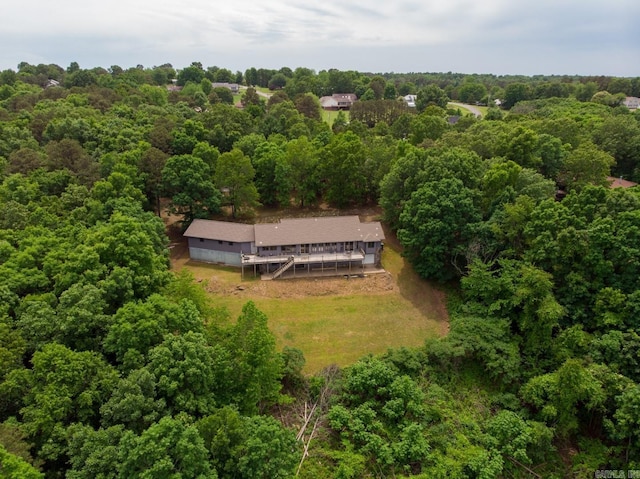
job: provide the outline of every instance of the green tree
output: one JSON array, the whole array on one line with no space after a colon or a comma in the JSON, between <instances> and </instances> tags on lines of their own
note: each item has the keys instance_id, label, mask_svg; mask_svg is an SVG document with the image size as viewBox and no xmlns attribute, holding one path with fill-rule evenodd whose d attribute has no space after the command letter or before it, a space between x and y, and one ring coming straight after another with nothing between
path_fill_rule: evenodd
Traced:
<instances>
[{"instance_id":1,"label":"green tree","mask_svg":"<svg viewBox=\"0 0 640 479\"><path fill-rule=\"evenodd\" d=\"M216 470L220 479L233 479L239 474L238 462L242 454L244 445L250 432L247 430L245 420L234 407L226 406L217 410L212 414L199 420L196 424L200 435L204 439L204 444L210 455L212 464ZM281 452L272 449L272 454Z\"/></svg>"},{"instance_id":2,"label":"green tree","mask_svg":"<svg viewBox=\"0 0 640 479\"><path fill-rule=\"evenodd\" d=\"M120 425L108 428L95 430L90 426L79 424L74 424L68 429L69 443L70 467L65 476L71 479L118 478L120 442L124 433L124 427Z\"/></svg>"},{"instance_id":3,"label":"green tree","mask_svg":"<svg viewBox=\"0 0 640 479\"><path fill-rule=\"evenodd\" d=\"M290 169L289 165L286 161L284 149L272 142L265 142L257 148L252 158L252 162L256 171L255 182L256 187L260 196L261 203L268 206L273 206L279 204L285 206L289 204L292 185L290 178Z\"/></svg>"},{"instance_id":4,"label":"green tree","mask_svg":"<svg viewBox=\"0 0 640 479\"><path fill-rule=\"evenodd\" d=\"M141 433L164 415L166 408L166 402L162 399L157 398L156 377L145 368L132 371L127 377L120 379L108 400L104 402L100 408L101 420L103 427L109 427L123 424L127 430L131 430L137 433Z\"/></svg>"},{"instance_id":5,"label":"green tree","mask_svg":"<svg viewBox=\"0 0 640 479\"><path fill-rule=\"evenodd\" d=\"M105 295L105 300L111 312L129 300L144 298L157 291L169 280L166 246L167 242L160 219L150 213L132 217L115 211L106 223L97 227L87 235L86 244L93 247L99 256L101 264L105 266L105 278L98 283Z\"/></svg>"},{"instance_id":6,"label":"green tree","mask_svg":"<svg viewBox=\"0 0 640 479\"><path fill-rule=\"evenodd\" d=\"M366 200L366 178L363 173L365 158L365 150L359 137L351 132L346 132L334 136L321 153L322 163L322 175L326 181L326 199L332 204L340 208L344 207L350 204L363 204Z\"/></svg>"},{"instance_id":7,"label":"green tree","mask_svg":"<svg viewBox=\"0 0 640 479\"><path fill-rule=\"evenodd\" d=\"M487 92L486 88L483 84L470 81L465 83L458 89L458 97L461 102L470 104L474 104L482 100L487 96Z\"/></svg>"},{"instance_id":8,"label":"green tree","mask_svg":"<svg viewBox=\"0 0 640 479\"><path fill-rule=\"evenodd\" d=\"M240 407L240 411L252 414L277 402L280 396L281 385L280 380L283 374L283 363L282 358L275 350L275 338L268 328L266 315L257 309L253 302L248 302L243 306L242 313L232 331L232 351L234 355L235 385L236 402Z\"/></svg>"},{"instance_id":9,"label":"green tree","mask_svg":"<svg viewBox=\"0 0 640 479\"><path fill-rule=\"evenodd\" d=\"M570 190L579 190L590 184L598 186L603 186L607 185L607 178L610 174L611 168L615 163L615 159L609 154L599 149L593 143L585 142L568 154L560 174L560 180Z\"/></svg>"},{"instance_id":10,"label":"green tree","mask_svg":"<svg viewBox=\"0 0 640 479\"><path fill-rule=\"evenodd\" d=\"M366 358L351 366L345 375L338 404L332 407L329 412L329 426L340 434L343 444L347 450L351 447L374 463L377 470L391 473L395 470L409 469L420 470L420 465L427 457L430 449L424 434L423 420L426 412L423 406L425 398L423 392L409 376L399 374L392 365L375 358Z\"/></svg>"},{"instance_id":11,"label":"green tree","mask_svg":"<svg viewBox=\"0 0 640 479\"><path fill-rule=\"evenodd\" d=\"M594 142L603 150L613 156L615 160L615 165L612 172L617 176L622 176L629 179L640 179L640 124L630 115L617 115L606 119L594 134Z\"/></svg>"},{"instance_id":12,"label":"green tree","mask_svg":"<svg viewBox=\"0 0 640 479\"><path fill-rule=\"evenodd\" d=\"M595 365L587 366L579 359L568 359L554 372L532 378L521 388L521 395L524 401L534 407L541 418L548 422L555 423L560 435L566 437L575 433L580 425L580 418L587 421L601 410L609 395L614 396L620 391L621 384L616 385L612 384L609 390L604 389L603 376L607 367Z\"/></svg>"},{"instance_id":13,"label":"green tree","mask_svg":"<svg viewBox=\"0 0 640 479\"><path fill-rule=\"evenodd\" d=\"M416 101L416 107L419 113L423 112L429 105L434 105L444 109L446 108L449 101L449 98L443 89L434 84L430 84L418 91Z\"/></svg>"},{"instance_id":14,"label":"green tree","mask_svg":"<svg viewBox=\"0 0 640 479\"><path fill-rule=\"evenodd\" d=\"M432 115L426 112L414 117L411 123L411 133L409 139L412 145L422 145L430 140L433 141L439 139L448 128L448 124L445 119L439 116Z\"/></svg>"},{"instance_id":15,"label":"green tree","mask_svg":"<svg viewBox=\"0 0 640 479\"><path fill-rule=\"evenodd\" d=\"M193 64L192 65L183 69L178 72L177 79L177 84L180 86L185 86L189 82L196 84L200 84L204 78L205 74L201 67Z\"/></svg>"},{"instance_id":16,"label":"green tree","mask_svg":"<svg viewBox=\"0 0 640 479\"><path fill-rule=\"evenodd\" d=\"M162 182L164 191L172 199L168 210L173 214L177 214L183 216L182 223L186 225L196 218L206 218L220 210L221 198L220 191L214 187L211 171L211 166L206 163L202 159L192 155L171 156L166 162L162 172Z\"/></svg>"},{"instance_id":17,"label":"green tree","mask_svg":"<svg viewBox=\"0 0 640 479\"><path fill-rule=\"evenodd\" d=\"M507 149L507 159L511 160L524 167L534 169L540 166L541 161L537 151L539 139L536 133L532 130L519 126L512 132L512 136Z\"/></svg>"},{"instance_id":18,"label":"green tree","mask_svg":"<svg viewBox=\"0 0 640 479\"><path fill-rule=\"evenodd\" d=\"M76 283L60 295L56 311L55 320L57 332L56 337L61 343L76 351L87 350L99 350L101 344L110 323L110 318L105 313L107 306L101 290L93 285Z\"/></svg>"},{"instance_id":19,"label":"green tree","mask_svg":"<svg viewBox=\"0 0 640 479\"><path fill-rule=\"evenodd\" d=\"M210 465L206 448L195 426L188 423L185 417L172 418L165 417L138 436L128 430L123 436L119 445L118 463L119 477L136 478L173 478L186 477L198 479L216 479L217 475Z\"/></svg>"},{"instance_id":20,"label":"green tree","mask_svg":"<svg viewBox=\"0 0 640 479\"><path fill-rule=\"evenodd\" d=\"M536 456L540 457L551 451L551 441L553 437L553 431L542 424L532 421L526 421L517 414L511 411L504 410L497 413L488 423L487 430L491 441L495 442L494 446L505 459L504 469L514 474L524 465L530 466Z\"/></svg>"},{"instance_id":21,"label":"green tree","mask_svg":"<svg viewBox=\"0 0 640 479\"><path fill-rule=\"evenodd\" d=\"M280 73L276 73L269 81L268 84L268 88L271 90L280 90L284 88L286 84L287 80L287 78L284 74Z\"/></svg>"},{"instance_id":22,"label":"green tree","mask_svg":"<svg viewBox=\"0 0 640 479\"><path fill-rule=\"evenodd\" d=\"M223 193L223 203L231 206L232 214L234 218L240 215L249 214L258 204L259 194L253 181L255 176L255 171L251 163L250 158L244 155L240 149L235 149L230 152L223 153L218 160L214 179L216 185Z\"/></svg>"},{"instance_id":23,"label":"green tree","mask_svg":"<svg viewBox=\"0 0 640 479\"><path fill-rule=\"evenodd\" d=\"M138 170L142 173L144 180L144 191L150 204L154 205L158 215L161 214L160 200L162 183L162 171L165 165L169 155L163 151L153 146L144 151L138 164Z\"/></svg>"},{"instance_id":24,"label":"green tree","mask_svg":"<svg viewBox=\"0 0 640 479\"><path fill-rule=\"evenodd\" d=\"M21 372L29 385L29 390L23 400L25 405L21 411L26 432L35 445L39 458L47 460L52 470L63 467L67 446L65 429L73 422L94 423L98 417L99 408L117 382L117 373L98 354L91 352L73 352L61 344L50 343L34 354L32 362L33 366L31 370Z\"/></svg>"},{"instance_id":25,"label":"green tree","mask_svg":"<svg viewBox=\"0 0 640 479\"><path fill-rule=\"evenodd\" d=\"M524 83L516 82L518 83L511 83L505 88L505 92L504 97L502 104L503 108L508 109L513 108L518 102L531 99L531 95L530 88L528 84Z\"/></svg>"},{"instance_id":26,"label":"green tree","mask_svg":"<svg viewBox=\"0 0 640 479\"><path fill-rule=\"evenodd\" d=\"M289 141L286 146L285 156L289 169L292 195L296 203L301 207L312 205L316 202L320 191L318 151L313 143L309 141L307 137L304 136L297 139Z\"/></svg>"},{"instance_id":27,"label":"green tree","mask_svg":"<svg viewBox=\"0 0 640 479\"><path fill-rule=\"evenodd\" d=\"M41 479L45 476L23 459L7 451L4 446L0 443L0 474L3 479Z\"/></svg>"},{"instance_id":28,"label":"green tree","mask_svg":"<svg viewBox=\"0 0 640 479\"><path fill-rule=\"evenodd\" d=\"M161 343L166 335L171 333L202 332L202 320L194 304L189 299L183 299L176 303L159 294L154 294L142 301L125 303L116 313L104 342L104 350L115 355L117 360L124 368L128 370L143 366L149 350Z\"/></svg>"},{"instance_id":29,"label":"green tree","mask_svg":"<svg viewBox=\"0 0 640 479\"><path fill-rule=\"evenodd\" d=\"M317 121L321 121L321 108L319 100L314 94L310 93L304 93L296 96L295 100L295 104L296 108L300 113L306 117Z\"/></svg>"},{"instance_id":30,"label":"green tree","mask_svg":"<svg viewBox=\"0 0 640 479\"><path fill-rule=\"evenodd\" d=\"M269 416L255 416L244 420L246 430L248 431L247 438L242 447L239 455L237 472L242 479L285 479L293 476L295 468L298 462L298 443L293 433L283 428L281 424Z\"/></svg>"},{"instance_id":31,"label":"green tree","mask_svg":"<svg viewBox=\"0 0 640 479\"><path fill-rule=\"evenodd\" d=\"M227 398L232 371L228 353L221 345L209 346L201 333L188 332L179 336L171 334L166 335L163 342L149 351L147 368L156 378L158 396L166 401L168 410L174 413L185 412L194 417L202 416L211 413L218 404L224 404Z\"/></svg>"},{"instance_id":32,"label":"green tree","mask_svg":"<svg viewBox=\"0 0 640 479\"><path fill-rule=\"evenodd\" d=\"M616 398L617 408L614 414L615 419L614 432L613 434L615 438L626 444L626 449L625 454L627 460L637 456L640 452L640 423L640 386L635 384L624 390L621 395Z\"/></svg>"},{"instance_id":33,"label":"green tree","mask_svg":"<svg viewBox=\"0 0 640 479\"><path fill-rule=\"evenodd\" d=\"M473 238L481 216L476 204L477 196L475 192L469 189L457 178L446 178L441 180L426 182L413 193L403 208L399 221L398 238L405 249L405 253L415 269L422 277L445 281L458 275L465 266L465 253L470 242Z\"/></svg>"}]
</instances>

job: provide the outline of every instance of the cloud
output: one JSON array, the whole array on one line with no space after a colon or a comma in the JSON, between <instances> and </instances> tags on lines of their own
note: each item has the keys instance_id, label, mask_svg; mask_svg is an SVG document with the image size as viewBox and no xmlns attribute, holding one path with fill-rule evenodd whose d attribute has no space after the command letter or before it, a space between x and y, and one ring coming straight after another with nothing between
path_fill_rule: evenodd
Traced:
<instances>
[{"instance_id":1,"label":"cloud","mask_svg":"<svg viewBox=\"0 0 640 479\"><path fill-rule=\"evenodd\" d=\"M637 75L637 64L629 61L618 63L622 52L630 58L640 59L640 40L635 22L640 12L640 3L635 0L562 0L486 0L482 2L475 0L399 0L327 0L311 6L306 0L252 0L216 4L203 0L180 2L164 0L112 0L108 2L23 0L3 6L3 28L0 34L0 68L13 68L21 61L51 63L87 58L87 64L104 66L108 63L157 64L169 62L179 67L198 59L206 65L216 65L243 70L249 67L276 63L293 67L339 64L349 69L376 71L433 71L432 65L444 65L441 70L476 71L477 65L483 65L483 71L511 73L551 72L562 73L597 70L600 74Z\"/></svg>"}]
</instances>

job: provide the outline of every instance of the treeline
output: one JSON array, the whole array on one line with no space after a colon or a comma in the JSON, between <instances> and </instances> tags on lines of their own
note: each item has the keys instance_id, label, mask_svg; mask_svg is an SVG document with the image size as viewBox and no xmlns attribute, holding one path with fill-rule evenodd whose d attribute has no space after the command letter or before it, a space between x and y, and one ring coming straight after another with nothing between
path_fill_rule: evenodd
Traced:
<instances>
[{"instance_id":1,"label":"treeline","mask_svg":"<svg viewBox=\"0 0 640 479\"><path fill-rule=\"evenodd\" d=\"M446 109L453 92L433 77L418 89L416 110L396 101L402 85L392 76L300 69L264 73L286 78L267 101L251 86L236 97L210 82L247 80L249 76L196 64L177 72L171 67L95 70L23 64L0 75L0 461L16 477L76 477L237 477L375 477L557 477L592 474L595 469L640 468L638 340L639 196L635 190L609 189L608 175L640 180L640 116L615 102L601 101L603 84L585 102L565 93L538 100L520 98L506 109L492 108L483 120ZM210 303L200 286L168 269L168 241L158 213L161 199L188 224L195 217L251 216L256 207L306 208L325 202L337 207L378 203L417 272L451 287L451 332L417 350L400 350L306 378L301 373L305 361L298 350L277 351L264 315L249 302L237 322ZM353 91L364 86L358 106L329 125L323 119L317 96L325 92ZM556 78L514 78L528 89ZM591 82L571 79L576 91ZM486 82L472 76L458 85ZM182 89L166 88L173 77Z\"/></svg>"},{"instance_id":2,"label":"treeline","mask_svg":"<svg viewBox=\"0 0 640 479\"><path fill-rule=\"evenodd\" d=\"M184 87L187 83L199 84L203 79L218 83L230 83L285 91L291 99L302 93L312 93L319 97L336 93L354 93L361 99L392 99L409 94L417 94L422 88L433 85L445 91L450 99L467 103L484 102L511 97L517 101L562 97L572 97L587 102L598 92L607 92L612 95L640 97L640 77L545 75L532 76L452 73L373 73L332 69L317 72L306 67L270 69L252 67L243 72L215 66L204 67L200 62L194 62L188 67L177 69L170 64L148 67L140 66L126 68L116 65L105 68L83 69L74 61L66 69L54 64L33 65L22 61L15 70L8 69L0 72L0 85L13 84L16 80L44 87L53 79L68 88L75 86L85 87L94 84L110 87L117 83L137 86L144 84L162 86L172 82Z\"/></svg>"}]
</instances>

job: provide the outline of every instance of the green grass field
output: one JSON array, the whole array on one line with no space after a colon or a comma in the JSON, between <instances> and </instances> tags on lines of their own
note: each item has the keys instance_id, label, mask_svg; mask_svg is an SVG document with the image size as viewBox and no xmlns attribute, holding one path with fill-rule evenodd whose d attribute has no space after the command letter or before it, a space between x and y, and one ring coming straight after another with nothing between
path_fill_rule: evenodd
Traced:
<instances>
[{"instance_id":1,"label":"green grass field","mask_svg":"<svg viewBox=\"0 0 640 479\"><path fill-rule=\"evenodd\" d=\"M214 306L227 308L233 320L238 316L243 305L250 300L269 317L269 326L275 335L279 349L287 345L302 350L307 361L305 372L314 373L331 364L347 366L367 354L384 353L388 348L420 346L426 338L447 334L448 324L444 294L416 275L391 242L387 242L382 261L391 278L387 275L376 278L299 279L264 282L258 279L241 280L239 270L188 261L184 264L196 278L209 285ZM370 291L345 294L355 281L368 281L377 286ZM282 288L295 289L296 293L293 297L277 297ZM329 291L318 296L318 289L323 281L331 281ZM252 295L252 288L261 287L261 293ZM391 288L377 287L385 282L395 286ZM240 285L244 290L235 289Z\"/></svg>"},{"instance_id":2,"label":"green grass field","mask_svg":"<svg viewBox=\"0 0 640 479\"><path fill-rule=\"evenodd\" d=\"M472 111L468 109L463 106L454 105L453 103L449 103L447 108L450 108L454 110L460 109L463 115L468 115L472 114ZM472 106L481 112L482 117L486 116L488 109L488 107L484 106Z\"/></svg>"},{"instance_id":3,"label":"green grass field","mask_svg":"<svg viewBox=\"0 0 640 479\"><path fill-rule=\"evenodd\" d=\"M331 126L335 120L338 115L339 111L333 111L321 109L322 119L326 122ZM349 115L349 111L347 110L342 112L346 115L346 119L348 122L350 117Z\"/></svg>"}]
</instances>

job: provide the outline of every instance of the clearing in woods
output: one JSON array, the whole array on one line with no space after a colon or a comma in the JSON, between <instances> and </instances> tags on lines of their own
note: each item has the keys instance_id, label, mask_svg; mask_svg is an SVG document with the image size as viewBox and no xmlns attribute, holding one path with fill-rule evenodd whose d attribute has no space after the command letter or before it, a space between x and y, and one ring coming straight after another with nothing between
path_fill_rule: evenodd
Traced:
<instances>
[{"instance_id":1,"label":"clearing in woods","mask_svg":"<svg viewBox=\"0 0 640 479\"><path fill-rule=\"evenodd\" d=\"M400 246L392 233L385 228L386 241L381 263L387 273L348 278L343 277L263 281L249 277L242 280L238 269L190 261L186 243L180 235L172 234L171 260L173 269L187 268L211 295L216 306L224 306L235 319L247 301L252 301L267 315L270 328L276 336L278 349L288 346L302 350L306 359L305 373L315 373L329 365L347 366L365 355L383 353L389 348L421 346L428 337L445 335L448 331L448 318L445 294L430 283L420 279L400 254ZM363 220L372 219L369 215L362 215Z\"/></svg>"}]
</instances>

